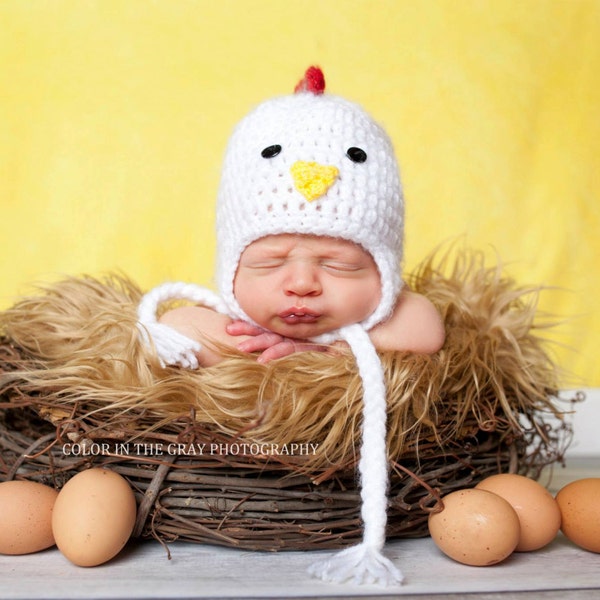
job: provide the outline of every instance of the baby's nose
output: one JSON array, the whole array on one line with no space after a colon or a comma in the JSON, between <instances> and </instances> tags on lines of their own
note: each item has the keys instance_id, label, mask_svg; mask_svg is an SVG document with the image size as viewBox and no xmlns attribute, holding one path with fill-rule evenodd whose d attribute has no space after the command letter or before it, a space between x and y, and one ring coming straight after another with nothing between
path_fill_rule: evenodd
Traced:
<instances>
[{"instance_id":1,"label":"baby's nose","mask_svg":"<svg viewBox=\"0 0 600 600\"><path fill-rule=\"evenodd\" d=\"M308 264L299 262L289 266L289 270L285 290L288 295L308 296L309 295L319 295L322 291L322 286L318 275L318 271L315 266Z\"/></svg>"}]
</instances>

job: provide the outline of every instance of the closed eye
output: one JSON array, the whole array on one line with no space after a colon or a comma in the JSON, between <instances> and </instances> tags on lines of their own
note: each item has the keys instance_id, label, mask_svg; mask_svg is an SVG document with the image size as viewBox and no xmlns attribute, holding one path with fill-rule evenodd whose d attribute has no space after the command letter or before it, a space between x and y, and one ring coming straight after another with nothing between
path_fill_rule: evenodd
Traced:
<instances>
[{"instance_id":1,"label":"closed eye","mask_svg":"<svg viewBox=\"0 0 600 600\"><path fill-rule=\"evenodd\" d=\"M262 270L266 271L276 269L280 267L285 263L284 259L273 258L268 260L260 261L249 262L242 265L246 268L259 271Z\"/></svg>"},{"instance_id":2,"label":"closed eye","mask_svg":"<svg viewBox=\"0 0 600 600\"><path fill-rule=\"evenodd\" d=\"M361 272L363 269L362 265L354 263L341 262L335 261L323 261L320 266L327 271L333 274L348 275Z\"/></svg>"}]
</instances>

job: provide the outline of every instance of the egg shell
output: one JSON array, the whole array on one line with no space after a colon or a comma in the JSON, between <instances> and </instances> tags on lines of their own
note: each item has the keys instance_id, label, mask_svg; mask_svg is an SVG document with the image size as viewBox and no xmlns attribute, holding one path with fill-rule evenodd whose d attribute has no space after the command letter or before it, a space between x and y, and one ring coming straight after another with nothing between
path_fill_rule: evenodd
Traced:
<instances>
[{"instance_id":1,"label":"egg shell","mask_svg":"<svg viewBox=\"0 0 600 600\"><path fill-rule=\"evenodd\" d=\"M600 553L600 478L586 478L571 482L563 487L556 496L556 500L559 506L562 516L562 522L561 529L565 536L574 543L582 548L593 552Z\"/></svg>"},{"instance_id":2,"label":"egg shell","mask_svg":"<svg viewBox=\"0 0 600 600\"><path fill-rule=\"evenodd\" d=\"M499 496L486 490L476 489L465 489L452 492L442 498L444 507L442 511L430 514L428 520L430 535L440 550L458 562L473 566L484 566L496 564L507 558L515 549L519 541L520 527L518 516L509 503Z\"/></svg>"},{"instance_id":3,"label":"egg shell","mask_svg":"<svg viewBox=\"0 0 600 600\"><path fill-rule=\"evenodd\" d=\"M56 543L60 551L74 564L86 567L95 566L106 562L118 554L130 538L136 520L136 503L134 494L128 482L120 475L107 469L93 468L81 472L72 477L60 491L55 503L52 520L52 526Z\"/></svg>"},{"instance_id":4,"label":"egg shell","mask_svg":"<svg viewBox=\"0 0 600 600\"><path fill-rule=\"evenodd\" d=\"M561 524L561 513L558 505L554 497L546 488L536 481L522 475L505 473L491 476L483 480L477 485L475 489L483 489L497 494L509 502L518 515L520 523L520 539L515 551L531 551L540 549L555 539Z\"/></svg>"},{"instance_id":5,"label":"egg shell","mask_svg":"<svg viewBox=\"0 0 600 600\"><path fill-rule=\"evenodd\" d=\"M37 552L53 546L55 542L51 526L53 509L58 493L54 488L36 482L15 480L0 483L0 554L19 555Z\"/></svg>"}]
</instances>

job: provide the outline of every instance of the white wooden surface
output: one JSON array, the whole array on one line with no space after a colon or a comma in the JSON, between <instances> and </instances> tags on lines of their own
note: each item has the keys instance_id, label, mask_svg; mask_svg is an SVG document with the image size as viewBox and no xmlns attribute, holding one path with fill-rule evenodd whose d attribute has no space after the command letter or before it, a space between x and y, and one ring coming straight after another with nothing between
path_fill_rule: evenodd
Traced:
<instances>
[{"instance_id":1,"label":"white wooden surface","mask_svg":"<svg viewBox=\"0 0 600 600\"><path fill-rule=\"evenodd\" d=\"M3 557L0 566L2 570L0 595L4 598L105 598L226 598L337 597L411 594L509 592L543 590L566 590L581 589L600 589L600 556L574 548L560 537L549 548L536 553L516 554L500 565L485 568L464 566L449 560L439 553L429 538L396 542L389 545L388 554L403 570L407 581L401 588L385 590L375 586L356 586L321 583L306 575L306 568L314 560L319 558L319 553L262 554L184 544L173 544L171 562L159 546L149 543L139 544L111 564L91 569L73 567L56 551L14 560Z\"/></svg>"}]
</instances>

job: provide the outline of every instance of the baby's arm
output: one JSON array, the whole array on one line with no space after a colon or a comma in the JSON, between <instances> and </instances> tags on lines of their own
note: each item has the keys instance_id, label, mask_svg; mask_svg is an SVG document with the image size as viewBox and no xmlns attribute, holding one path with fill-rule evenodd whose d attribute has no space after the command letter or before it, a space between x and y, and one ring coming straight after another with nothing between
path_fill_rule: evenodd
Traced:
<instances>
[{"instance_id":1,"label":"baby's arm","mask_svg":"<svg viewBox=\"0 0 600 600\"><path fill-rule=\"evenodd\" d=\"M202 346L197 355L198 361L201 366L208 367L216 364L223 359L217 348L210 343L211 340L234 348L242 341L251 336L238 335L234 336L227 334L227 327L231 322L230 318L211 309L201 306L183 306L167 311L159 318L159 322L169 326L187 337L199 342Z\"/></svg>"},{"instance_id":2,"label":"baby's arm","mask_svg":"<svg viewBox=\"0 0 600 600\"><path fill-rule=\"evenodd\" d=\"M424 354L432 354L436 352L443 346L445 339L445 332L443 320L434 305L425 296L405 289L401 294L390 318L374 327L370 332L371 339L378 350L407 351Z\"/></svg>"},{"instance_id":3,"label":"baby's arm","mask_svg":"<svg viewBox=\"0 0 600 600\"><path fill-rule=\"evenodd\" d=\"M212 341L246 352L262 351L258 358L259 362L267 362L299 351L314 350L323 350L322 346L303 340L298 340L282 337L277 334L268 332L253 325L240 321L234 321L229 317L204 306L185 306L172 309L166 312L159 318L159 322L172 328L189 338L201 344L201 349L196 355L200 366L209 367L219 363L223 358L217 347L209 343Z\"/></svg>"}]
</instances>

